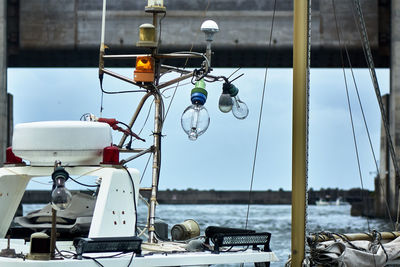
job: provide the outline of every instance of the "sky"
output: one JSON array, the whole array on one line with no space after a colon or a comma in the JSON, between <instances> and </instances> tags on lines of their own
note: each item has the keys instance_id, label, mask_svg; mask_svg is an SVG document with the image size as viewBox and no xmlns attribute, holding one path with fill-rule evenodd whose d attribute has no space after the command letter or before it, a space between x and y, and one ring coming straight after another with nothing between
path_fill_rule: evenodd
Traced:
<instances>
[{"instance_id":1,"label":"sky","mask_svg":"<svg viewBox=\"0 0 400 267\"><path fill-rule=\"evenodd\" d=\"M164 125L162 143L162 163L159 189L240 190L249 190L250 186L259 114L265 69L242 69L236 74L245 74L233 83L239 88L239 96L250 108L249 116L244 120L237 120L232 113L221 113L218 108L218 100L222 90L222 83L207 83L208 97L205 106L210 114L210 125L207 131L195 141L189 140L181 127L180 119L182 113L190 103L191 84L179 86ZM336 188L347 189L361 187L347 103L342 69L311 69L310 81L309 174L308 187L313 189L328 188ZM14 124L37 121L70 120L79 120L84 113L92 113L99 117L101 98L97 68L8 68L8 91L14 95ZM253 190L291 190L292 73L292 69L268 69L265 98L254 178ZM376 170L360 111L351 77L347 76L360 160L364 188L373 189ZM379 161L380 118L379 109L369 74L368 69L355 69L354 73L376 154ZM143 93L133 93L117 95L104 95L104 104L103 117L114 118L125 123L129 122ZM152 114L140 135L147 142L133 141L133 148L143 148L152 145L152 135L153 121ZM133 90L137 88L106 75L103 88L108 91ZM378 69L377 73L382 95L389 92L389 69ZM151 103L151 100L146 103L133 129L138 134L144 123ZM136 168L143 174L148 154L127 164L129 168ZM229 76L235 69L221 69L215 68L212 74ZM145 171L142 186L147 187L151 185L150 168ZM133 69L111 69L128 77L133 77ZM164 104L168 107L174 88L164 92ZM33 189L44 189L51 186L32 182L28 188ZM113 133L113 143L118 143L122 134Z\"/></svg>"}]
</instances>

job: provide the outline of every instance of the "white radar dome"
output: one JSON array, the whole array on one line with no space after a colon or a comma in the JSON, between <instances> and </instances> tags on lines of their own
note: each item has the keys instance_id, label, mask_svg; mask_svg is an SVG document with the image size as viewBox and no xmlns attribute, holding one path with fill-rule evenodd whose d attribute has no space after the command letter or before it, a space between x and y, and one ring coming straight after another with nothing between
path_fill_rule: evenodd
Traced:
<instances>
[{"instance_id":1,"label":"white radar dome","mask_svg":"<svg viewBox=\"0 0 400 267\"><path fill-rule=\"evenodd\" d=\"M39 122L18 124L15 126L12 143L12 148L15 155L29 161L32 166L54 166L54 162L57 160L61 161L63 165L75 166L80 165L99 165L102 160L102 153L104 148L112 144L111 128L108 124L97 122L75 121L48 121L46 122Z\"/></svg>"},{"instance_id":2,"label":"white radar dome","mask_svg":"<svg viewBox=\"0 0 400 267\"><path fill-rule=\"evenodd\" d=\"M206 32L210 32L215 33L219 31L219 28L216 22L212 20L207 20L203 22L201 26L201 31Z\"/></svg>"}]
</instances>

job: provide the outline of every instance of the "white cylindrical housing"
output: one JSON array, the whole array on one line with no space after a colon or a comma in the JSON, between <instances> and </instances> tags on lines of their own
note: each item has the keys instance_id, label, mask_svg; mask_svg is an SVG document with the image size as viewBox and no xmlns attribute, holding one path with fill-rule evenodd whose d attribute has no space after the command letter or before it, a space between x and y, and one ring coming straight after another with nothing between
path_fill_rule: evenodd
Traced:
<instances>
[{"instance_id":1,"label":"white cylindrical housing","mask_svg":"<svg viewBox=\"0 0 400 267\"><path fill-rule=\"evenodd\" d=\"M76 121L48 121L46 122L36 122L19 124L15 126L12 144L14 154L28 161L34 166L54 166L54 162L57 160L61 161L63 165L71 166L84 165L99 165L102 160L103 148L112 145L111 129L108 124L98 122Z\"/></svg>"}]
</instances>

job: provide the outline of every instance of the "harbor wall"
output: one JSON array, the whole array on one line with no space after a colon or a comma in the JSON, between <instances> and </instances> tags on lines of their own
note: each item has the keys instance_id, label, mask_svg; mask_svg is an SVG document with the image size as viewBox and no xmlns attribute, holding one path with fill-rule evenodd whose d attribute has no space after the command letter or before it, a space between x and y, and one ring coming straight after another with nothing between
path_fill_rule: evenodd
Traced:
<instances>
[{"instance_id":1,"label":"harbor wall","mask_svg":"<svg viewBox=\"0 0 400 267\"><path fill-rule=\"evenodd\" d=\"M269 190L265 191L254 191L250 193L247 191L232 191L206 190L186 189L188 190L166 190L158 192L158 202L161 204L245 204L249 203L254 204L291 204L291 191L280 190L276 191ZM330 201L335 201L339 196L345 201L351 203L356 203L362 201L363 196L372 194L368 191L359 189L342 190L338 189L324 189L316 191L310 189L308 196L309 204L314 204L318 199L322 199ZM29 190L25 192L21 204L33 204L48 203L50 199L50 191L43 191ZM149 198L150 192L140 192L144 198Z\"/></svg>"}]
</instances>

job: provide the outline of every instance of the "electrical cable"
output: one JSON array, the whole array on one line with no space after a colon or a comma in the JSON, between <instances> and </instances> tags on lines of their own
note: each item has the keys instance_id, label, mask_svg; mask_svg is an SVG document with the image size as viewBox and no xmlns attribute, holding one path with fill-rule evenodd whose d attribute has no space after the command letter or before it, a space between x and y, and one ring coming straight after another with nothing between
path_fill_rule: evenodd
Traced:
<instances>
[{"instance_id":1,"label":"electrical cable","mask_svg":"<svg viewBox=\"0 0 400 267\"><path fill-rule=\"evenodd\" d=\"M162 12L164 13L163 17L160 18L159 23L159 31L158 42L159 44L158 43L159 47L161 44L161 40L162 26L162 22L163 20L166 16L166 12Z\"/></svg>"},{"instance_id":2,"label":"electrical cable","mask_svg":"<svg viewBox=\"0 0 400 267\"><path fill-rule=\"evenodd\" d=\"M102 257L96 257L82 256L82 258L89 259L93 260L95 263L102 267L104 267L104 265L100 263L97 259ZM76 258L77 254L71 251L62 250L60 251L57 250L62 257L66 258L70 258L71 257L66 257L60 252L68 253L72 254L74 258L75 256ZM111 258L114 256L108 256Z\"/></svg>"},{"instance_id":3,"label":"electrical cable","mask_svg":"<svg viewBox=\"0 0 400 267\"><path fill-rule=\"evenodd\" d=\"M235 71L231 73L231 75L227 77L228 81L231 76L232 76L242 68L240 66L239 68L235 70Z\"/></svg>"},{"instance_id":4,"label":"electrical cable","mask_svg":"<svg viewBox=\"0 0 400 267\"><path fill-rule=\"evenodd\" d=\"M92 114L90 113L85 113L80 117L80 121L83 121L86 116L90 116Z\"/></svg>"},{"instance_id":5,"label":"electrical cable","mask_svg":"<svg viewBox=\"0 0 400 267\"><path fill-rule=\"evenodd\" d=\"M142 93L147 93L147 91L145 90L129 90L113 91L108 91L104 90L102 86L101 85L101 89L102 93L107 94L111 94L109 95L116 94L133 93L144 92Z\"/></svg>"},{"instance_id":6,"label":"electrical cable","mask_svg":"<svg viewBox=\"0 0 400 267\"><path fill-rule=\"evenodd\" d=\"M243 73L239 75L230 81L230 83L231 83L236 80L243 76L245 74Z\"/></svg>"},{"instance_id":7,"label":"electrical cable","mask_svg":"<svg viewBox=\"0 0 400 267\"><path fill-rule=\"evenodd\" d=\"M120 94L129 93L144 92L148 92L145 90L136 90L118 91L113 92L107 91L106 92L103 88L103 74L101 75L99 75L99 79L101 92L101 98L100 113L100 117L102 117L102 113L104 109L103 102L104 104L104 94ZM137 86L141 87L140 85L136 84Z\"/></svg>"},{"instance_id":8,"label":"electrical cable","mask_svg":"<svg viewBox=\"0 0 400 267\"><path fill-rule=\"evenodd\" d=\"M129 253L131 252L120 252L115 254L106 256L100 256L96 257L84 256L82 254L82 258L86 259L90 259L100 266L104 267L104 265L99 262L98 259L104 259L115 258ZM56 247L58 254L64 258L70 259L78 256L77 255L77 254L71 251L61 250L60 252ZM127 267L128 267L131 265L133 258L136 255L133 251L132 254L128 263ZM61 253L68 253L73 255L70 257L67 256Z\"/></svg>"},{"instance_id":9,"label":"electrical cable","mask_svg":"<svg viewBox=\"0 0 400 267\"><path fill-rule=\"evenodd\" d=\"M135 186L133 178L130 173L127 167L126 166L122 166L126 171L130 179L132 186L132 191L134 206L135 219L134 232L136 235L137 225L137 221L138 217L137 213L136 196Z\"/></svg>"},{"instance_id":10,"label":"electrical cable","mask_svg":"<svg viewBox=\"0 0 400 267\"><path fill-rule=\"evenodd\" d=\"M103 109L104 109L103 105L104 101L104 97L103 82L103 74L101 75L99 75L100 86L101 90L101 97L100 112L100 118L102 115Z\"/></svg>"},{"instance_id":11,"label":"electrical cable","mask_svg":"<svg viewBox=\"0 0 400 267\"><path fill-rule=\"evenodd\" d=\"M132 254L128 263L127 267L129 267L131 264L133 260L133 258L135 254L135 253L132 252Z\"/></svg>"},{"instance_id":12,"label":"electrical cable","mask_svg":"<svg viewBox=\"0 0 400 267\"><path fill-rule=\"evenodd\" d=\"M131 147L133 139L133 135L131 133L130 136L130 140L126 146L126 148L131 149ZM128 130L129 128L129 132L132 133L133 133L132 130L132 128L128 125L125 123L118 121L118 124L120 124L124 125ZM136 138L135 138L136 140L138 139Z\"/></svg>"},{"instance_id":13,"label":"electrical cable","mask_svg":"<svg viewBox=\"0 0 400 267\"><path fill-rule=\"evenodd\" d=\"M97 185L90 185L82 183L74 179L70 176L68 178L72 180L74 182L80 185L88 187L97 187L100 185L95 184Z\"/></svg>"},{"instance_id":14,"label":"electrical cable","mask_svg":"<svg viewBox=\"0 0 400 267\"><path fill-rule=\"evenodd\" d=\"M208 67L210 67L210 64L208 59L205 54L197 52L194 52L190 50L191 51L184 51L174 52L172 53L179 54L190 54L200 56L204 57L203 58L206 62ZM210 72L210 68L209 71L207 72ZM201 79L200 77L199 80Z\"/></svg>"}]
</instances>

